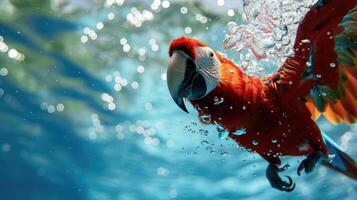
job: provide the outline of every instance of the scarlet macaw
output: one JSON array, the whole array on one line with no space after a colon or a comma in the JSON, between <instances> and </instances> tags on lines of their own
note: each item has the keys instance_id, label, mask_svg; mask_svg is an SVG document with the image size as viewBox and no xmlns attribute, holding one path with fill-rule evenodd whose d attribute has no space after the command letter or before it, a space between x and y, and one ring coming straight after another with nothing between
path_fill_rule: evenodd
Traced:
<instances>
[{"instance_id":1,"label":"scarlet macaw","mask_svg":"<svg viewBox=\"0 0 357 200\"><path fill-rule=\"evenodd\" d=\"M211 49L202 42L192 38L182 37L173 40L169 48L170 59L167 74L167 82L170 93L177 105L183 110L188 112L185 106L184 99L188 100L198 112L200 117L207 115L210 121L200 120L204 123L216 124L229 131L229 137L242 146L261 155L269 164L266 170L266 175L272 187L284 191L291 191L295 188L295 184L289 176L287 182L280 178L279 173L287 169L288 165L280 167L281 163L279 156L285 155L300 156L308 156L299 165L297 172L300 176L301 170L310 173L319 162L353 178L357 177L357 164L346 154L329 138L322 134L314 119L322 115L332 123L354 123L357 118L357 69L355 59L357 48L357 13L356 0L319 0L306 15L298 27L296 38L293 48L295 54L287 59L277 72L268 77L260 78L247 75L237 66L218 52ZM243 128L247 132L242 135L233 134L234 132ZM217 98L223 100L221 104L214 103ZM329 158L328 154L336 154L334 159Z\"/></svg>"}]
</instances>

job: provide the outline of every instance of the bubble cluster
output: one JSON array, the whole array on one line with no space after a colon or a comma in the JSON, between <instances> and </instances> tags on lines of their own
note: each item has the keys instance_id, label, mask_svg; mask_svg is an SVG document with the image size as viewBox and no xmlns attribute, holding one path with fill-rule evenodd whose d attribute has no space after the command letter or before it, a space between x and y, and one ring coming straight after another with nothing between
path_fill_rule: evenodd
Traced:
<instances>
[{"instance_id":1,"label":"bubble cluster","mask_svg":"<svg viewBox=\"0 0 357 200\"><path fill-rule=\"evenodd\" d=\"M59 112L63 112L65 108L64 105L65 104L59 103L57 105L55 104L50 104L46 102L42 102L40 106L41 110L47 111L47 112L51 114L52 113L57 112L55 111Z\"/></svg>"},{"instance_id":2,"label":"bubble cluster","mask_svg":"<svg viewBox=\"0 0 357 200\"><path fill-rule=\"evenodd\" d=\"M128 80L124 78L122 78L119 71L115 71L111 74L107 74L104 79L108 82L114 82L114 90L118 92L122 90L122 88L127 86L128 84ZM135 83L134 86L135 88Z\"/></svg>"},{"instance_id":3,"label":"bubble cluster","mask_svg":"<svg viewBox=\"0 0 357 200\"><path fill-rule=\"evenodd\" d=\"M123 140L125 137L124 130L124 126L120 124L119 124L115 126L116 138L119 140Z\"/></svg>"},{"instance_id":4,"label":"bubble cluster","mask_svg":"<svg viewBox=\"0 0 357 200\"><path fill-rule=\"evenodd\" d=\"M160 140L158 138L154 137L145 137L144 139L144 143L147 145L151 145L156 146L160 144Z\"/></svg>"},{"instance_id":5,"label":"bubble cluster","mask_svg":"<svg viewBox=\"0 0 357 200\"><path fill-rule=\"evenodd\" d=\"M17 50L15 49L9 49L8 45L4 42L4 38L0 35L0 52L5 53L7 53L9 58L17 61L21 61L20 62L24 60L25 58L24 54L23 54Z\"/></svg>"},{"instance_id":6,"label":"bubble cluster","mask_svg":"<svg viewBox=\"0 0 357 200\"><path fill-rule=\"evenodd\" d=\"M170 2L167 0L162 0L164 1L158 0L153 0L152 4L151 5L151 9L157 12L161 10L160 9L161 7L165 9L169 8L170 6Z\"/></svg>"},{"instance_id":7,"label":"bubble cluster","mask_svg":"<svg viewBox=\"0 0 357 200\"><path fill-rule=\"evenodd\" d=\"M114 128L113 132L114 131L118 140L123 140L125 137L125 132L129 132L134 133L138 135L142 135L144 144L152 146L156 146L160 144L160 142L161 142L159 138L155 136L157 132L152 123L147 120L139 120L131 122L132 121L127 121L129 120L119 123L112 128L108 127L105 127L109 130ZM171 148L174 144L173 140L172 142L171 140L169 144L166 145L171 145Z\"/></svg>"},{"instance_id":8,"label":"bubble cluster","mask_svg":"<svg viewBox=\"0 0 357 200\"><path fill-rule=\"evenodd\" d=\"M115 110L116 106L114 102L114 98L110 95L107 93L102 93L101 95L101 99L107 103L103 105L106 107L104 108L108 108L107 109L112 111Z\"/></svg>"},{"instance_id":9,"label":"bubble cluster","mask_svg":"<svg viewBox=\"0 0 357 200\"><path fill-rule=\"evenodd\" d=\"M102 125L98 115L96 113L92 113L94 114L91 114L91 118L94 129L92 128L89 129L88 136L89 139L93 140L97 139L98 135L97 133L103 133L104 131L104 126Z\"/></svg>"},{"instance_id":10,"label":"bubble cluster","mask_svg":"<svg viewBox=\"0 0 357 200\"><path fill-rule=\"evenodd\" d=\"M157 52L159 50L159 46L157 42L154 38L151 38L149 41L149 43L151 47L152 51Z\"/></svg>"},{"instance_id":11,"label":"bubble cluster","mask_svg":"<svg viewBox=\"0 0 357 200\"><path fill-rule=\"evenodd\" d=\"M129 44L127 39L124 37L120 39L120 43L122 46L123 51L126 53L128 53L131 49L131 48L130 44Z\"/></svg>"},{"instance_id":12,"label":"bubble cluster","mask_svg":"<svg viewBox=\"0 0 357 200\"><path fill-rule=\"evenodd\" d=\"M214 101L213 104L215 105L219 105L223 103L224 102L224 98L222 97L218 98L216 95L213 100Z\"/></svg>"},{"instance_id":13,"label":"bubble cluster","mask_svg":"<svg viewBox=\"0 0 357 200\"><path fill-rule=\"evenodd\" d=\"M237 53L241 53L241 59L239 65L245 65L241 68L254 75L263 76L267 73L264 68L258 67L258 62L261 66L261 61L267 61L269 65L276 66L280 66L285 61L286 57L293 55L292 45L295 38L297 27L300 21L302 20L306 13L317 0L308 0L298 1L288 0L284 1L272 0L254 1L250 0L246 0L243 9L242 17L245 21L245 24L238 24L232 21L227 24L227 33L224 42L224 48L233 50ZM228 11L227 15L231 16L235 13Z\"/></svg>"},{"instance_id":14,"label":"bubble cluster","mask_svg":"<svg viewBox=\"0 0 357 200\"><path fill-rule=\"evenodd\" d=\"M84 35L81 36L81 41L82 43L86 43L90 37L91 40L96 40L98 36L96 32L94 32L96 31L88 27L85 27L83 30Z\"/></svg>"},{"instance_id":15,"label":"bubble cluster","mask_svg":"<svg viewBox=\"0 0 357 200\"><path fill-rule=\"evenodd\" d=\"M139 48L138 52L139 56L139 60L141 61L145 61L146 59L146 57L147 49L144 47L140 48Z\"/></svg>"},{"instance_id":16,"label":"bubble cluster","mask_svg":"<svg viewBox=\"0 0 357 200\"><path fill-rule=\"evenodd\" d=\"M105 9L106 8L109 8L115 5L120 6L122 6L124 4L125 0L106 0L104 4Z\"/></svg>"},{"instance_id":17,"label":"bubble cluster","mask_svg":"<svg viewBox=\"0 0 357 200\"><path fill-rule=\"evenodd\" d=\"M132 7L134 8L131 8L130 13L128 13L126 17L128 22L133 25L137 27L141 27L144 22L147 21L152 21L154 19L154 15L149 11L147 10L139 11L136 7Z\"/></svg>"},{"instance_id":18,"label":"bubble cluster","mask_svg":"<svg viewBox=\"0 0 357 200\"><path fill-rule=\"evenodd\" d=\"M195 19L201 23L205 24L205 22L206 24L208 20L207 17L204 16L200 14L196 14L195 17Z\"/></svg>"}]
</instances>

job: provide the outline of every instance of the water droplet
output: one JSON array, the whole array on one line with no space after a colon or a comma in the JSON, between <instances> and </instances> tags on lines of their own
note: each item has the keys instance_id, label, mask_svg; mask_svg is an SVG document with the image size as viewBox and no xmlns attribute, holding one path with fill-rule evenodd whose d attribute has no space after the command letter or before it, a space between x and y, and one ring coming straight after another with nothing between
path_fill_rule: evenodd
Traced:
<instances>
[{"instance_id":1,"label":"water droplet","mask_svg":"<svg viewBox=\"0 0 357 200\"><path fill-rule=\"evenodd\" d=\"M215 122L217 129L218 133L219 133L218 135L219 139L224 139L228 137L229 133L229 132L220 125L219 124Z\"/></svg>"},{"instance_id":2,"label":"water droplet","mask_svg":"<svg viewBox=\"0 0 357 200\"><path fill-rule=\"evenodd\" d=\"M229 132L227 131L222 131L221 133L220 131L218 137L219 135L219 139L223 139L222 140L227 138L229 134Z\"/></svg>"},{"instance_id":3,"label":"water droplet","mask_svg":"<svg viewBox=\"0 0 357 200\"><path fill-rule=\"evenodd\" d=\"M233 17L235 14L234 10L230 9L227 11L227 15L231 17Z\"/></svg>"},{"instance_id":4,"label":"water droplet","mask_svg":"<svg viewBox=\"0 0 357 200\"><path fill-rule=\"evenodd\" d=\"M211 122L211 115L201 115L200 118L203 123L210 124Z\"/></svg>"},{"instance_id":5,"label":"water droplet","mask_svg":"<svg viewBox=\"0 0 357 200\"><path fill-rule=\"evenodd\" d=\"M3 76L7 76L8 72L8 69L4 67L0 69L0 75Z\"/></svg>"},{"instance_id":6,"label":"water droplet","mask_svg":"<svg viewBox=\"0 0 357 200\"><path fill-rule=\"evenodd\" d=\"M330 67L333 68L337 67L336 66L336 64L334 63L330 63Z\"/></svg>"},{"instance_id":7,"label":"water droplet","mask_svg":"<svg viewBox=\"0 0 357 200\"><path fill-rule=\"evenodd\" d=\"M253 145L257 146L258 144L258 142L254 140L252 142Z\"/></svg>"},{"instance_id":8,"label":"water droplet","mask_svg":"<svg viewBox=\"0 0 357 200\"><path fill-rule=\"evenodd\" d=\"M58 112L60 112L64 111L64 105L62 103L58 103L60 104L57 104L56 108Z\"/></svg>"},{"instance_id":9,"label":"water droplet","mask_svg":"<svg viewBox=\"0 0 357 200\"><path fill-rule=\"evenodd\" d=\"M214 105L218 105L224 102L224 98L223 97L219 98L216 96L215 96L213 100L214 100Z\"/></svg>"},{"instance_id":10,"label":"water droplet","mask_svg":"<svg viewBox=\"0 0 357 200\"><path fill-rule=\"evenodd\" d=\"M272 143L276 143L278 141L276 139L272 139Z\"/></svg>"},{"instance_id":11,"label":"water droplet","mask_svg":"<svg viewBox=\"0 0 357 200\"><path fill-rule=\"evenodd\" d=\"M225 3L225 1L223 0L217 0L217 5L219 6L223 6Z\"/></svg>"},{"instance_id":12,"label":"water droplet","mask_svg":"<svg viewBox=\"0 0 357 200\"><path fill-rule=\"evenodd\" d=\"M203 140L200 142L202 143L200 144L204 146L209 144L209 142L205 140Z\"/></svg>"},{"instance_id":13,"label":"water droplet","mask_svg":"<svg viewBox=\"0 0 357 200\"><path fill-rule=\"evenodd\" d=\"M180 12L183 14L187 14L188 10L187 7L181 7Z\"/></svg>"},{"instance_id":14,"label":"water droplet","mask_svg":"<svg viewBox=\"0 0 357 200\"><path fill-rule=\"evenodd\" d=\"M188 34L192 33L192 28L190 27L185 27L184 31L185 31L186 34Z\"/></svg>"},{"instance_id":15,"label":"water droplet","mask_svg":"<svg viewBox=\"0 0 357 200\"><path fill-rule=\"evenodd\" d=\"M236 130L238 131L233 132L233 135L240 136L246 134L246 129L242 128L240 129Z\"/></svg>"}]
</instances>

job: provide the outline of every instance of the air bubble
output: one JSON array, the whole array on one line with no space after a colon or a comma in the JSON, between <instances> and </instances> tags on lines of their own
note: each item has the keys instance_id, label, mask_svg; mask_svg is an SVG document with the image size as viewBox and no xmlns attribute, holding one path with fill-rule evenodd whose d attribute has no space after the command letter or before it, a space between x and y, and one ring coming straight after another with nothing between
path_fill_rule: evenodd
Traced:
<instances>
[{"instance_id":1,"label":"air bubble","mask_svg":"<svg viewBox=\"0 0 357 200\"><path fill-rule=\"evenodd\" d=\"M214 100L214 105L218 105L223 103L224 102L224 98L222 97L218 98L216 95L213 100Z\"/></svg>"},{"instance_id":2,"label":"air bubble","mask_svg":"<svg viewBox=\"0 0 357 200\"><path fill-rule=\"evenodd\" d=\"M246 134L246 129L242 128L240 129L236 130L238 131L233 132L233 135L240 136Z\"/></svg>"},{"instance_id":3,"label":"air bubble","mask_svg":"<svg viewBox=\"0 0 357 200\"><path fill-rule=\"evenodd\" d=\"M183 14L187 14L188 10L187 7L181 7L180 12Z\"/></svg>"}]
</instances>

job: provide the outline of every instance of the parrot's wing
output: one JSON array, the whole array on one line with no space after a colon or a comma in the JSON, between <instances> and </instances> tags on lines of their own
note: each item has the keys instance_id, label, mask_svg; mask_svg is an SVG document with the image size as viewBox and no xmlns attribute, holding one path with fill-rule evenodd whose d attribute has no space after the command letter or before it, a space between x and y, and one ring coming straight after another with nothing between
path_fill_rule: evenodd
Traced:
<instances>
[{"instance_id":1,"label":"parrot's wing","mask_svg":"<svg viewBox=\"0 0 357 200\"><path fill-rule=\"evenodd\" d=\"M352 123L357 121L357 66L356 62L357 48L357 13L356 0L319 0L307 14L301 23L298 27L296 39L294 45L294 56L288 58L279 70L274 74L268 78L268 82L283 96L287 98L305 98L308 107L315 119L322 114L332 123Z\"/></svg>"}]
</instances>

